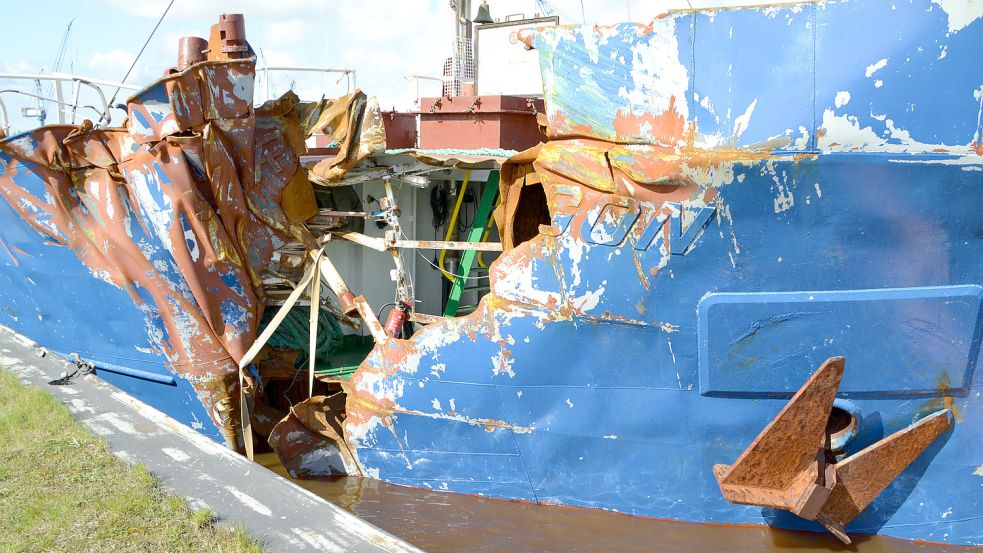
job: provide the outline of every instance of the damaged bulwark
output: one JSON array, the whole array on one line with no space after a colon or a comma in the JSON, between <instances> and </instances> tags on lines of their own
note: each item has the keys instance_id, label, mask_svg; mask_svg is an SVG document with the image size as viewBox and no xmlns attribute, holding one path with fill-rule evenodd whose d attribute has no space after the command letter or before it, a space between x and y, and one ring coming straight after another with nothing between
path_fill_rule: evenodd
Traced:
<instances>
[{"instance_id":1,"label":"damaged bulwark","mask_svg":"<svg viewBox=\"0 0 983 553\"><path fill-rule=\"evenodd\" d=\"M563 27L524 33L521 40L540 51L546 91L548 143L514 157L501 170L503 199L496 214L505 252L490 267L490 291L469 316L437 319L407 340L389 336L363 298L344 288L343 312L360 314L377 345L350 379L321 394L294 392L289 409L267 409L285 391L269 386L273 369L245 367L255 429L269 438L294 475L344 472L419 487L708 523L766 524L814 530L816 526L739 503L756 503L812 515L826 488L835 529L856 517L857 529L966 545L983 543L977 518L980 412L978 363L983 245L976 235L981 172L978 81L964 63L981 45L979 22L954 27L930 0L894 6L868 2L806 2L765 8L675 12L641 25ZM84 157L124 194L118 202L153 246L169 256L162 265L127 244L137 269L125 278L106 276L162 321L157 341L224 414L215 418L235 432L235 363L248 365L264 293L256 280L276 262L275 245L287 240L302 242L302 253L288 273L323 262L323 241L312 242L299 223L308 214L310 181L332 187L380 146L372 103L357 94L333 103L303 104L288 96L250 112L237 95L252 80L248 60L207 59L169 77L173 86L138 94L129 129L107 130L87 158L64 150L65 137L48 128L23 153L12 138L1 147L44 176L35 182L4 182L10 203L48 239L69 246L97 274L104 267L84 225L94 210L71 210L75 178L55 186ZM866 496L851 507L843 492L825 486L810 450L794 479L796 493L777 501L755 501L729 486L729 465L824 359L844 355L861 368L844 376L838 393L852 396L859 412L874 413L843 446L850 455L923 419L931 437L895 481L860 485ZM340 132L338 157L299 164L303 136L314 126ZM915 396L964 416L922 419ZM879 20L897 41L871 41L860 22ZM871 481L869 465L851 460L840 469ZM336 290L343 285L329 262L320 271ZM819 409L805 416L816 429L828 414ZM724 493L711 493L715 464ZM13 160L3 178L15 178L22 162ZM924 109L946 94L946 110ZM188 327L202 340L180 342ZM160 283L140 280L151 266ZM209 300L212 287L232 304ZM376 241L383 250L394 249L395 240ZM280 364L295 368L296 352ZM236 277L214 279L212 269Z\"/></svg>"},{"instance_id":2,"label":"damaged bulwark","mask_svg":"<svg viewBox=\"0 0 983 553\"><path fill-rule=\"evenodd\" d=\"M151 350L164 356L171 369L190 383L229 445L239 449L237 363L255 337L265 302L262 275L280 269L276 246L292 240L313 245L313 239L302 222L317 212L308 170L298 163L306 138L326 113L354 122L335 134L351 147L336 162L344 165L361 155L359 136L349 138L345 131L361 128L365 98L359 91L339 102L302 103L292 94L253 109L254 57L241 28L241 18L223 16L214 28L206 52L182 52L181 63L127 101L128 118L122 128L97 128L87 121L80 125L47 126L0 142L0 189L9 205L50 244L69 248L93 276L126 292L144 316ZM184 50L206 43L202 38L181 43Z\"/></svg>"}]
</instances>

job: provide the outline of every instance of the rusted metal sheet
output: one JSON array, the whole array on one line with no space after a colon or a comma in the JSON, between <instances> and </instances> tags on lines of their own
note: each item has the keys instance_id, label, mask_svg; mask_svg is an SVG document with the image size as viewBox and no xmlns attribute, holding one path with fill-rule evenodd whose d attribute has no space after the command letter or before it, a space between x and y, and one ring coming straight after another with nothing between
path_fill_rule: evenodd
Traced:
<instances>
[{"instance_id":1,"label":"rusted metal sheet","mask_svg":"<svg viewBox=\"0 0 983 553\"><path fill-rule=\"evenodd\" d=\"M833 466L835 473L835 485L817 517L833 531L844 532L843 528L855 518L940 436L953 428L954 418L951 410L943 409L917 421L908 427L877 442Z\"/></svg>"},{"instance_id":2,"label":"rusted metal sheet","mask_svg":"<svg viewBox=\"0 0 983 553\"><path fill-rule=\"evenodd\" d=\"M715 465L714 472L722 491L729 501L745 504L760 505L793 511L820 475L816 472L817 456L822 454L826 440L825 430L844 369L844 358L834 358L824 363L803 386L775 418L732 465Z\"/></svg>"},{"instance_id":3,"label":"rusted metal sheet","mask_svg":"<svg viewBox=\"0 0 983 553\"><path fill-rule=\"evenodd\" d=\"M343 394L336 394L332 396L315 396L293 406L288 415L277 424L269 435L269 443L290 475L296 478L323 477L357 473L358 469L348 448L342 437L341 418L344 412L345 398Z\"/></svg>"},{"instance_id":4,"label":"rusted metal sheet","mask_svg":"<svg viewBox=\"0 0 983 553\"><path fill-rule=\"evenodd\" d=\"M340 144L339 151L334 157L318 161L310 169L310 177L313 182L328 186L335 185L350 169L370 155L384 152L386 147L386 135L378 103L375 98L370 98L360 91L333 100L323 101L310 110L304 122L312 131L331 136Z\"/></svg>"},{"instance_id":5,"label":"rusted metal sheet","mask_svg":"<svg viewBox=\"0 0 983 553\"><path fill-rule=\"evenodd\" d=\"M543 100L523 97L497 95L479 96L471 95L420 99L420 148L425 149L453 148L463 150L479 150L485 148L500 148L518 150L529 148L545 140L545 136L539 128L536 117L544 108Z\"/></svg>"},{"instance_id":6,"label":"rusted metal sheet","mask_svg":"<svg viewBox=\"0 0 983 553\"><path fill-rule=\"evenodd\" d=\"M128 99L126 128L99 129L87 122L80 126L47 126L0 143L3 164L0 188L11 208L51 243L68 247L94 276L126 292L145 316L150 343L175 372L189 381L228 444L238 447L236 365L256 335L259 316L265 304L260 277L267 271L278 269L274 246L294 239L313 246L313 238L302 223L317 210L307 172L298 161L317 113L324 113L323 106L300 103L292 93L253 110L252 97L255 60L246 45L241 16L221 19L221 33L214 32L206 59L197 62L199 41L187 41L177 68ZM358 113L349 118L349 126L336 132L339 138L375 135ZM351 163L348 151L339 162Z\"/></svg>"}]
</instances>

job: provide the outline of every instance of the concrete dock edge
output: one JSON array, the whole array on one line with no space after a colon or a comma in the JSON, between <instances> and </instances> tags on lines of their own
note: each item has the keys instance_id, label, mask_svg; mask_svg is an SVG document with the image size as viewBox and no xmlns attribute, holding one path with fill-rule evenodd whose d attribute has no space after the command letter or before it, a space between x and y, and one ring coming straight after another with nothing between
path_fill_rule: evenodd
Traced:
<instances>
[{"instance_id":1,"label":"concrete dock edge","mask_svg":"<svg viewBox=\"0 0 983 553\"><path fill-rule=\"evenodd\" d=\"M16 375L25 383L45 389L65 404L78 420L106 441L114 455L130 464L141 464L158 477L169 491L188 500L193 508L210 508L222 524L238 525L270 551L285 552L379 552L422 553L419 549L393 536L198 433L92 375L76 378L66 385L49 385L50 381L76 370L74 364L52 353L45 353L37 344L0 325L0 366Z\"/></svg>"}]
</instances>

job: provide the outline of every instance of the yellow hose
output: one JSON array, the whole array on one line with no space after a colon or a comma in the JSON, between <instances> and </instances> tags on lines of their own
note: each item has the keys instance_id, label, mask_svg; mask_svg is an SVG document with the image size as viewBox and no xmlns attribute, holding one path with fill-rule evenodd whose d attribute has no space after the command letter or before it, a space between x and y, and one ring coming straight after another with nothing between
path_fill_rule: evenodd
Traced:
<instances>
[{"instance_id":1,"label":"yellow hose","mask_svg":"<svg viewBox=\"0 0 983 553\"><path fill-rule=\"evenodd\" d=\"M458 194L458 198L448 225L444 241L450 241L454 230L457 226L457 221L461 207L469 181L471 170L467 169L465 174L464 181ZM454 283L456 277L444 269L444 260L447 252L444 248L439 255L438 266L444 277Z\"/></svg>"}]
</instances>

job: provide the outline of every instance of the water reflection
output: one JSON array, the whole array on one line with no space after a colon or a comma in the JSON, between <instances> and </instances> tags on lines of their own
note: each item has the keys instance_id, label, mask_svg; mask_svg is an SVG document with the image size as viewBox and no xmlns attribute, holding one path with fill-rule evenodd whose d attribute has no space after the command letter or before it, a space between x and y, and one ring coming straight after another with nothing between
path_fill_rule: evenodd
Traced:
<instances>
[{"instance_id":1,"label":"water reflection","mask_svg":"<svg viewBox=\"0 0 983 553\"><path fill-rule=\"evenodd\" d=\"M294 480L297 484L391 533L431 553L496 553L504 551L519 553L562 552L676 553L697 552L793 551L797 553L848 551L867 553L961 552L980 551L975 548L920 544L876 536L856 536L853 546L845 546L829 535L785 531L759 527L737 527L673 522L633 517L595 510L537 505L396 486L375 480L348 477L331 480ZM287 476L274 453L256 455L256 461L282 475Z\"/></svg>"}]
</instances>

